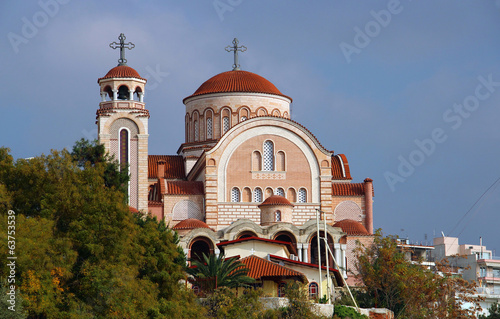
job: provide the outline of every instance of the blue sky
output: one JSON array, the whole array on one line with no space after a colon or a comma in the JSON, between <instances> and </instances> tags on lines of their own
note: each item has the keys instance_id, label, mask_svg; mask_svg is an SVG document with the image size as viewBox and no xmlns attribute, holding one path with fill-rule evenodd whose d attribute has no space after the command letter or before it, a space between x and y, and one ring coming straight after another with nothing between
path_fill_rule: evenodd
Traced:
<instances>
[{"instance_id":1,"label":"blue sky","mask_svg":"<svg viewBox=\"0 0 500 319\"><path fill-rule=\"evenodd\" d=\"M309 128L329 150L347 155L355 183L373 177L375 187L374 224L386 234L395 234L416 241L430 240L441 233L460 237L461 244L478 244L480 235L489 249L500 249L499 223L500 189L496 182L500 175L500 133L498 129L500 97L500 1L494 1L286 1L214 0L202 1L110 1L43 0L0 3L0 75L1 111L0 144L9 147L16 158L34 156L71 146L77 139L96 137L95 113L100 99L97 79L117 64L118 52L108 47L123 32L136 48L126 52L129 64L148 80L145 101L150 112L150 154L175 154L184 137L184 106L181 101L211 76L231 69L232 55L223 50L236 37L249 49L240 55L241 68L265 77L293 99L292 118ZM493 186L469 212L471 207L492 184Z\"/></svg>"}]
</instances>

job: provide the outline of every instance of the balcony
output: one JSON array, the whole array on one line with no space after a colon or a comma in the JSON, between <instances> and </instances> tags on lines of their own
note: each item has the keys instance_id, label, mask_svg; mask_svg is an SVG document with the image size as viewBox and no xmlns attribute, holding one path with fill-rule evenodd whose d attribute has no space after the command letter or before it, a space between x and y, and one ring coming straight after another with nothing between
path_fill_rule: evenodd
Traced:
<instances>
[{"instance_id":1,"label":"balcony","mask_svg":"<svg viewBox=\"0 0 500 319\"><path fill-rule=\"evenodd\" d=\"M478 294L495 295L499 295L500 298L500 286L498 287L491 287L493 288L485 287L477 287L476 289Z\"/></svg>"}]
</instances>

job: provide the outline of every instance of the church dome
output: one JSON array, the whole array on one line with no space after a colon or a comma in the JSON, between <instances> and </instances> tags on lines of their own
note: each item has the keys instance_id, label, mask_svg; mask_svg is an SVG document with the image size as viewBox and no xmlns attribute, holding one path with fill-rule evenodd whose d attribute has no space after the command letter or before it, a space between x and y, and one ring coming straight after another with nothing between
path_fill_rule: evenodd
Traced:
<instances>
[{"instance_id":1,"label":"church dome","mask_svg":"<svg viewBox=\"0 0 500 319\"><path fill-rule=\"evenodd\" d=\"M263 77L251 72L239 70L234 70L225 72L224 72L214 76L206 81L191 95L185 98L184 102L189 98L206 94L219 93L230 93L234 92L243 93L260 93L278 95L292 100L291 98L283 94L277 89L275 85Z\"/></svg>"},{"instance_id":2,"label":"church dome","mask_svg":"<svg viewBox=\"0 0 500 319\"><path fill-rule=\"evenodd\" d=\"M370 235L370 234L367 230L364 225L357 221L349 219L344 219L333 224L333 227L337 227L341 228L343 232L347 233L349 235Z\"/></svg>"},{"instance_id":3,"label":"church dome","mask_svg":"<svg viewBox=\"0 0 500 319\"><path fill-rule=\"evenodd\" d=\"M293 207L294 205L290 203L291 202L284 197L279 195L273 195L269 197L264 201L264 202L259 205L258 206L258 207L265 206L283 205L287 206L291 206Z\"/></svg>"},{"instance_id":4,"label":"church dome","mask_svg":"<svg viewBox=\"0 0 500 319\"><path fill-rule=\"evenodd\" d=\"M142 80L147 80L143 78L142 78L136 70L126 65L118 65L110 70L104 77L100 78L99 77L99 81L104 79L113 78L136 78Z\"/></svg>"}]
</instances>

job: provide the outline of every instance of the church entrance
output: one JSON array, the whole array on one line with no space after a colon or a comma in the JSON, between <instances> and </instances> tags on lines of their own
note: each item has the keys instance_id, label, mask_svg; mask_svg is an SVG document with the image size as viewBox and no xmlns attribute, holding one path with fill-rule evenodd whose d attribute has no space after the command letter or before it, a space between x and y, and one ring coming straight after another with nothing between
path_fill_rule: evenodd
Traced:
<instances>
[{"instance_id":1,"label":"church entrance","mask_svg":"<svg viewBox=\"0 0 500 319\"><path fill-rule=\"evenodd\" d=\"M208 238L202 237L196 237L192 242L190 248L190 257L189 255L190 260L194 260L203 261L203 254L207 255L213 254L214 250L213 246L211 242Z\"/></svg>"}]
</instances>

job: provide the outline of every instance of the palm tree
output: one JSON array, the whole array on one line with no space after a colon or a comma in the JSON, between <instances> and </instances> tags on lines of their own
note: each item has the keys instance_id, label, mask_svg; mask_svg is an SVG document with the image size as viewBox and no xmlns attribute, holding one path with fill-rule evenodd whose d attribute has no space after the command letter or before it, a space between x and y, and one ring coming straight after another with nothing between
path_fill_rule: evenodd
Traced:
<instances>
[{"instance_id":1,"label":"palm tree","mask_svg":"<svg viewBox=\"0 0 500 319\"><path fill-rule=\"evenodd\" d=\"M191 260L191 267L187 269L188 274L192 276L191 282L196 285L205 292L210 292L219 287L230 287L228 288L244 287L255 281L253 278L247 276L249 269L245 267L245 265L235 257L227 258L227 260L222 253L217 256L213 254L209 255L203 254L201 262L197 260Z\"/></svg>"}]
</instances>

